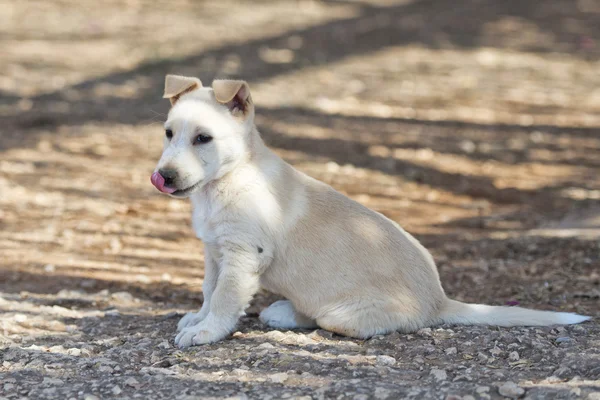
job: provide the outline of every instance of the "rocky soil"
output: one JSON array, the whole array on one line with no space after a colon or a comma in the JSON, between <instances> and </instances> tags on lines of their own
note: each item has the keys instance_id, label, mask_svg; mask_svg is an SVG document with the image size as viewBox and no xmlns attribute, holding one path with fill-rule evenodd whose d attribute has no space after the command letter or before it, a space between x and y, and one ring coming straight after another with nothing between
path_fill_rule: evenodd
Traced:
<instances>
[{"instance_id":1,"label":"rocky soil","mask_svg":"<svg viewBox=\"0 0 600 400\"><path fill-rule=\"evenodd\" d=\"M365 1L102 1L49 1L17 2L0 0L0 230L0 399L206 399L210 398L491 399L600 399L600 74L600 9L594 0L548 0L544 2L465 0ZM321 330L285 332L263 327L256 315L276 297L260 293L230 339L223 342L181 351L173 346L176 323L185 312L199 308L202 301L203 253L189 226L189 204L159 195L148 181L161 150L161 123L169 106L160 97L165 72L195 75L207 83L216 76L248 79L258 108L256 121L266 141L289 163L400 223L432 251L448 296L464 301L575 312L596 317L591 322L569 327L517 328L440 326L409 334L394 334L358 341Z\"/></svg>"}]
</instances>

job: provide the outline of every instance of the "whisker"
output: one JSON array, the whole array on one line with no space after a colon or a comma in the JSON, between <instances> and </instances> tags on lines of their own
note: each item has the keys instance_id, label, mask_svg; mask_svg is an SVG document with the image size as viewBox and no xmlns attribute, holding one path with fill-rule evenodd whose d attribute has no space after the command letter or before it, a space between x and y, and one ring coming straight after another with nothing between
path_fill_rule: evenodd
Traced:
<instances>
[{"instance_id":1,"label":"whisker","mask_svg":"<svg viewBox=\"0 0 600 400\"><path fill-rule=\"evenodd\" d=\"M155 114L160 117L165 118L167 117L167 114L164 114L156 111L152 109L149 109L149 111L154 113Z\"/></svg>"}]
</instances>

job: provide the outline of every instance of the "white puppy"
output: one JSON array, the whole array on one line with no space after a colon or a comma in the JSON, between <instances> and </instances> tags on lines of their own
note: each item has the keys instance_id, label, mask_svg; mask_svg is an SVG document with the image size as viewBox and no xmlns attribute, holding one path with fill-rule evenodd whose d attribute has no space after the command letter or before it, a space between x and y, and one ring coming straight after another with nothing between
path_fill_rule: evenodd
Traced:
<instances>
[{"instance_id":1,"label":"white puppy","mask_svg":"<svg viewBox=\"0 0 600 400\"><path fill-rule=\"evenodd\" d=\"M186 314L179 323L175 343L182 348L221 340L231 333L244 309L260 287L283 296L288 300L276 302L261 313L260 319L271 327L286 329L319 327L344 335L360 338L397 331L408 332L437 324L541 325L580 323L589 318L575 314L528 310L522 308L467 304L448 299L443 291L433 259L421 244L394 222L339 193L332 188L294 169L265 146L254 124L254 108L248 85L244 81L214 80L212 88L204 88L198 79L168 75L165 84L165 97L170 99L172 106L165 125L164 151L151 180L160 191L179 198L190 197L193 207L192 223L196 234L205 246L204 302L199 312Z\"/></svg>"}]
</instances>

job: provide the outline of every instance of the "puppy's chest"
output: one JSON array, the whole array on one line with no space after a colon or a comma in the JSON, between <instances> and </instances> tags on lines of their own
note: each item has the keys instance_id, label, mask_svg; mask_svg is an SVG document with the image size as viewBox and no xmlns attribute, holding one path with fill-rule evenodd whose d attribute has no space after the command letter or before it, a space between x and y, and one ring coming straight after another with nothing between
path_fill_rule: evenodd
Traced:
<instances>
[{"instance_id":1,"label":"puppy's chest","mask_svg":"<svg viewBox=\"0 0 600 400\"><path fill-rule=\"evenodd\" d=\"M211 244L216 242L216 234L211 221L213 217L212 213L213 207L209 204L194 204L192 215L192 227L197 238L203 241L203 242Z\"/></svg>"}]
</instances>

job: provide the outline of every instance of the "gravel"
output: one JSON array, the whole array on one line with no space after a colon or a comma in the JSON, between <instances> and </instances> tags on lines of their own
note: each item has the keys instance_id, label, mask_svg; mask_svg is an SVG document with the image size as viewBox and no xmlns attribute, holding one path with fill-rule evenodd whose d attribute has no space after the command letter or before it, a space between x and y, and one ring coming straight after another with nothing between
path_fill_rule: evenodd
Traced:
<instances>
[{"instance_id":1,"label":"gravel","mask_svg":"<svg viewBox=\"0 0 600 400\"><path fill-rule=\"evenodd\" d=\"M342 337L320 329L312 331L274 331L263 326L253 312L257 304L250 306L249 315L242 318L237 331L223 342L182 351L173 346L173 338L177 321L186 311L169 309L175 304L156 304L106 291L70 293L76 304L91 304L94 298L120 313L97 312L91 308L67 309L70 316L63 320L64 331L35 330L2 336L0 394L4 398L84 399L123 398L190 399L196 397L283 398L287 397L328 398L337 397L391 399L395 398L486 399L501 396L512 398L593 398L600 389L600 353L598 349L599 326L595 323L563 327L525 328L469 327L445 326L423 329L413 334L395 333L362 341ZM42 300L48 301L48 295L22 294L4 297L4 305L14 310L24 303L37 304L37 310L43 309ZM45 324L40 320L20 319L21 329L29 323L37 326L50 326L53 315L44 315ZM22 313L11 311L1 318L5 321ZM258 300L271 301L261 295Z\"/></svg>"}]
</instances>

